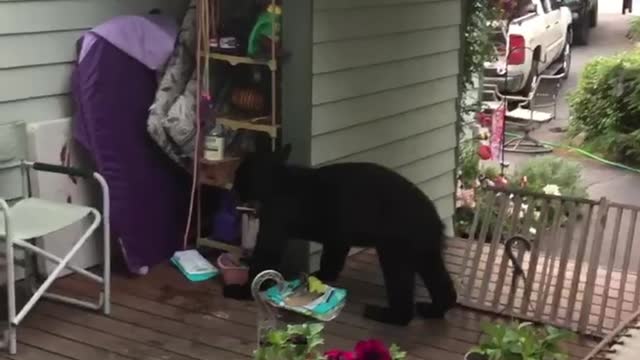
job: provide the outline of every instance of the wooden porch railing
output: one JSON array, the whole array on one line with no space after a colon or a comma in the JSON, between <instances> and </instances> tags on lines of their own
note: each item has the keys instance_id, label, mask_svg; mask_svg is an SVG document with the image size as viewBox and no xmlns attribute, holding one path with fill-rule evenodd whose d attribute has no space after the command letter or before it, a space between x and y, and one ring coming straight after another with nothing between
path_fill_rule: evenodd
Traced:
<instances>
[{"instance_id":1,"label":"wooden porch railing","mask_svg":"<svg viewBox=\"0 0 640 360\"><path fill-rule=\"evenodd\" d=\"M465 246L460 275L460 302L469 307L568 328L583 334L602 335L613 329L625 318L640 307L640 241L634 241L640 207L610 202L604 198L599 201L534 193L516 190L487 189L482 195ZM522 272L513 271L520 266Z\"/></svg>"}]
</instances>

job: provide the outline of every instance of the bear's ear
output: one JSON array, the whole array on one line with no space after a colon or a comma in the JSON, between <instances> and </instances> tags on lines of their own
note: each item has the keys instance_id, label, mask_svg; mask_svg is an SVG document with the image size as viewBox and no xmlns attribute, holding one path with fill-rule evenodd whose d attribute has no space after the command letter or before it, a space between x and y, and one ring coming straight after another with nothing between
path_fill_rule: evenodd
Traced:
<instances>
[{"instance_id":1,"label":"bear's ear","mask_svg":"<svg viewBox=\"0 0 640 360\"><path fill-rule=\"evenodd\" d=\"M277 151L277 155L278 159L282 162L286 162L289 158L292 150L292 148L291 144L287 144Z\"/></svg>"}]
</instances>

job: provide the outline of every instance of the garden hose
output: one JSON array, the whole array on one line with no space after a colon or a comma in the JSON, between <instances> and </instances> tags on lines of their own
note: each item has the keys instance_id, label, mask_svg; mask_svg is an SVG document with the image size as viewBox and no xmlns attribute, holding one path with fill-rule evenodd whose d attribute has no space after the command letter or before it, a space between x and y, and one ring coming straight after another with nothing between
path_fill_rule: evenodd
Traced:
<instances>
[{"instance_id":1,"label":"garden hose","mask_svg":"<svg viewBox=\"0 0 640 360\"><path fill-rule=\"evenodd\" d=\"M577 152L585 156L602 163L625 170L637 173L640 173L640 169L635 168L608 160L591 153L585 150L567 145L558 144L542 141L538 141L541 143L548 146L555 147L563 147ZM506 135L513 136L519 136L513 133L505 132Z\"/></svg>"}]
</instances>

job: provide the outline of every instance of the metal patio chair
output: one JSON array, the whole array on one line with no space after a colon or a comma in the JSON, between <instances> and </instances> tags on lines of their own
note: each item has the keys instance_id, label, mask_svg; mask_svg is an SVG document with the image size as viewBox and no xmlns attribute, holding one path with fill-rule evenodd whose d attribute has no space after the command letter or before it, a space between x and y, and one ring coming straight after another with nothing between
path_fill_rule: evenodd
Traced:
<instances>
[{"instance_id":1,"label":"metal patio chair","mask_svg":"<svg viewBox=\"0 0 640 360\"><path fill-rule=\"evenodd\" d=\"M518 107L507 111L505 122L507 127L522 134L506 141L503 149L508 152L533 153L549 153L553 149L536 139L530 133L556 118L557 112L557 99L564 74L557 75L540 75L537 80L532 90L527 97L520 96L504 95L499 92L497 86L490 84L484 85L483 96L488 99L482 103L492 109L504 101L511 104L516 103ZM548 91L543 91L544 87L540 85L550 83Z\"/></svg>"},{"instance_id":2,"label":"metal patio chair","mask_svg":"<svg viewBox=\"0 0 640 360\"><path fill-rule=\"evenodd\" d=\"M106 314L110 314L110 261L109 192L106 181L100 174L63 166L24 161L18 158L15 126L0 125L0 170L8 171L20 169L22 185L22 197L13 201L8 201L0 197L0 241L4 241L6 258L4 266L7 274L8 326L1 345L14 355L17 350L17 337L16 330L18 326L41 298L45 298L94 310L101 310ZM71 204L55 202L30 196L30 179L28 174L32 171L40 171L95 180L101 186L103 206L102 215L96 208ZM94 303L48 292L48 290L60 273L65 268L99 283L102 287L98 301ZM62 258L36 246L36 240L86 219L92 217L92 222L83 234ZM102 277L69 263L73 257L102 223L104 245L104 263ZM31 294L25 305L21 309L17 309L16 298L16 265L24 267L26 284ZM33 258L39 256L57 265L45 279L39 284L36 278L36 263ZM15 249L24 251L24 260L15 258Z\"/></svg>"}]
</instances>

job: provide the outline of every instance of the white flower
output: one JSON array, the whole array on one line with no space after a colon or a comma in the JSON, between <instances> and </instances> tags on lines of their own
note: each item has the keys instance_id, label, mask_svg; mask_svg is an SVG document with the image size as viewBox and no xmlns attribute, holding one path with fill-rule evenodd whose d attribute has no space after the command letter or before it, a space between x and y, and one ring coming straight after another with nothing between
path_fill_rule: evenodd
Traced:
<instances>
[{"instance_id":1,"label":"white flower","mask_svg":"<svg viewBox=\"0 0 640 360\"><path fill-rule=\"evenodd\" d=\"M533 216L534 214L534 218L537 222L540 218L540 214L541 215L540 211L535 210Z\"/></svg>"},{"instance_id":2,"label":"white flower","mask_svg":"<svg viewBox=\"0 0 640 360\"><path fill-rule=\"evenodd\" d=\"M558 186L554 184L548 184L542 189L545 194L550 195L561 196L560 190Z\"/></svg>"},{"instance_id":3,"label":"white flower","mask_svg":"<svg viewBox=\"0 0 640 360\"><path fill-rule=\"evenodd\" d=\"M537 230L533 227L532 226L529 230L532 235L536 235L537 234Z\"/></svg>"},{"instance_id":4,"label":"white flower","mask_svg":"<svg viewBox=\"0 0 640 360\"><path fill-rule=\"evenodd\" d=\"M519 216L520 219L524 218L528 210L528 204L522 204L521 207L520 211Z\"/></svg>"}]
</instances>

